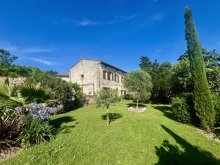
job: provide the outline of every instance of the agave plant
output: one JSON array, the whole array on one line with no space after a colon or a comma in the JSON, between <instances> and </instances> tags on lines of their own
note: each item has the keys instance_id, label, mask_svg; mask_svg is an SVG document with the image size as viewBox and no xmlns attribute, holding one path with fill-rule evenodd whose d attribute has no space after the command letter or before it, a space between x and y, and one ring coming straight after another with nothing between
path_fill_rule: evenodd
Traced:
<instances>
[{"instance_id":1,"label":"agave plant","mask_svg":"<svg viewBox=\"0 0 220 165\"><path fill-rule=\"evenodd\" d=\"M0 153L4 152L5 154L11 146L15 143L17 139L17 135L19 134L19 119L15 118L12 120L8 119L11 117L9 116L4 120L0 120Z\"/></svg>"}]
</instances>

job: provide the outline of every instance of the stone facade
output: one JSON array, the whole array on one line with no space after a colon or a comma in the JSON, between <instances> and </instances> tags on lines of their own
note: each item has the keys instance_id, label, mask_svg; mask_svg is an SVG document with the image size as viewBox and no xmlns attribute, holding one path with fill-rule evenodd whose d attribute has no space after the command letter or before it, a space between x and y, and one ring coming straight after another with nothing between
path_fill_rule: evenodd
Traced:
<instances>
[{"instance_id":1,"label":"stone facade","mask_svg":"<svg viewBox=\"0 0 220 165\"><path fill-rule=\"evenodd\" d=\"M122 85L123 77L126 72L118 68L111 65L100 60L83 59L83 58L71 68L69 70L69 74L70 82L75 82L79 84L83 89L83 93L85 94L89 94L89 92L98 91L103 88L109 88L118 90L119 95L123 95L126 94L126 89L123 88L123 83Z\"/></svg>"},{"instance_id":2,"label":"stone facade","mask_svg":"<svg viewBox=\"0 0 220 165\"><path fill-rule=\"evenodd\" d=\"M13 85L20 84L24 82L25 79L26 81L26 78L24 77L12 78L8 77L9 80L9 84ZM6 77L0 77L0 84L3 84L5 81Z\"/></svg>"},{"instance_id":3,"label":"stone facade","mask_svg":"<svg viewBox=\"0 0 220 165\"><path fill-rule=\"evenodd\" d=\"M55 77L60 78L63 80L67 81L67 82L71 81L69 79L69 73L66 73L62 74L54 74Z\"/></svg>"}]
</instances>

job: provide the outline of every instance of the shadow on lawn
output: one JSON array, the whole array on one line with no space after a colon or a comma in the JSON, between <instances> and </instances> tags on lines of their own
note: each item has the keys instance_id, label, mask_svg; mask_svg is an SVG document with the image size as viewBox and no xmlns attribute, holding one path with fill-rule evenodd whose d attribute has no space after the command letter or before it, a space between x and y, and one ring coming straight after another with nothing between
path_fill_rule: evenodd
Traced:
<instances>
[{"instance_id":1,"label":"shadow on lawn","mask_svg":"<svg viewBox=\"0 0 220 165\"><path fill-rule=\"evenodd\" d=\"M53 125L56 129L56 133L60 133L58 132L63 131L63 133L67 133L71 130L70 129L75 127L77 125L66 126L62 126L62 127L60 126L64 123L67 123L72 122L77 120L70 116L62 116L64 117L60 117L56 119L50 121L50 124ZM74 124L79 124L79 122L78 122Z\"/></svg>"},{"instance_id":2,"label":"shadow on lawn","mask_svg":"<svg viewBox=\"0 0 220 165\"><path fill-rule=\"evenodd\" d=\"M109 113L109 122L110 122L114 121L123 117L122 114L118 113ZM107 115L108 114L104 115L101 116L102 120L107 120Z\"/></svg>"},{"instance_id":3,"label":"shadow on lawn","mask_svg":"<svg viewBox=\"0 0 220 165\"><path fill-rule=\"evenodd\" d=\"M154 108L164 113L164 116L168 117L170 119L177 121L173 113L172 112L172 108L167 106L151 106Z\"/></svg>"},{"instance_id":4,"label":"shadow on lawn","mask_svg":"<svg viewBox=\"0 0 220 165\"><path fill-rule=\"evenodd\" d=\"M202 165L200 164L207 165L218 165L220 164L220 160L216 158L213 154L207 151L203 150L199 147L195 146L192 145L182 138L166 127L162 125L162 128L168 133L175 139L176 143L180 144L184 151L180 150L177 146L169 143L169 141L165 140L163 142L161 148L155 147L156 151L157 156L158 154L159 160L156 164L157 165Z\"/></svg>"},{"instance_id":5,"label":"shadow on lawn","mask_svg":"<svg viewBox=\"0 0 220 165\"><path fill-rule=\"evenodd\" d=\"M127 104L128 109L129 108L132 107L136 107L137 105L137 103L131 103ZM138 107L145 107L147 106L141 103L138 103Z\"/></svg>"}]
</instances>

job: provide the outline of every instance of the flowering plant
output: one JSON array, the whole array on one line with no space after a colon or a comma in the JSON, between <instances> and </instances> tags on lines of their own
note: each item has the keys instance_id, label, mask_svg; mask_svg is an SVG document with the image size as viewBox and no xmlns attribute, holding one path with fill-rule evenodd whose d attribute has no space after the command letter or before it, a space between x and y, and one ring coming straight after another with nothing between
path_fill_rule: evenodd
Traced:
<instances>
[{"instance_id":1,"label":"flowering plant","mask_svg":"<svg viewBox=\"0 0 220 165\"><path fill-rule=\"evenodd\" d=\"M53 114L57 114L58 111L62 109L63 109L63 105L59 105L56 107L51 107L43 106L43 104L39 104L35 102L32 103L27 107L25 109L26 112L30 112L34 119L48 120L50 119L50 115ZM22 111L22 107L16 107L15 110L20 112Z\"/></svg>"}]
</instances>

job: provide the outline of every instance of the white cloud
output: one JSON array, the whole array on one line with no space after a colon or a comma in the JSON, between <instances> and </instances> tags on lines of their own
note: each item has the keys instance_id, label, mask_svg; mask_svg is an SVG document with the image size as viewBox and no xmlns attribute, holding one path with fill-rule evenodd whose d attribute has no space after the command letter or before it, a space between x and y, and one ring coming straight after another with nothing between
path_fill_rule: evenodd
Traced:
<instances>
[{"instance_id":1,"label":"white cloud","mask_svg":"<svg viewBox=\"0 0 220 165\"><path fill-rule=\"evenodd\" d=\"M156 14L151 17L152 20L154 21L161 20L163 16L163 14L159 13L161 14Z\"/></svg>"},{"instance_id":2,"label":"white cloud","mask_svg":"<svg viewBox=\"0 0 220 165\"><path fill-rule=\"evenodd\" d=\"M162 51L162 49L159 49L155 51L157 52L157 53Z\"/></svg>"},{"instance_id":3,"label":"white cloud","mask_svg":"<svg viewBox=\"0 0 220 165\"><path fill-rule=\"evenodd\" d=\"M31 48L27 49L19 50L22 52L32 53L43 52L51 52L55 50L53 49L48 49L34 48Z\"/></svg>"},{"instance_id":4,"label":"white cloud","mask_svg":"<svg viewBox=\"0 0 220 165\"><path fill-rule=\"evenodd\" d=\"M55 62L47 61L39 59L34 58L30 58L36 61L40 62L44 64L49 65L58 64Z\"/></svg>"},{"instance_id":5,"label":"white cloud","mask_svg":"<svg viewBox=\"0 0 220 165\"><path fill-rule=\"evenodd\" d=\"M85 18L84 17L82 21L63 19L59 20L51 21L52 24L69 24L75 26L81 26L96 25L111 24L118 23L124 21L129 20L135 17L135 15L130 15L132 16L115 16L115 19L114 19L110 21L102 22L97 22L89 20Z\"/></svg>"},{"instance_id":6,"label":"white cloud","mask_svg":"<svg viewBox=\"0 0 220 165\"><path fill-rule=\"evenodd\" d=\"M111 24L118 23L124 21L129 20L135 17L135 15L130 15L132 16L115 16L117 17L113 20L106 23L102 23L105 24Z\"/></svg>"},{"instance_id":7,"label":"white cloud","mask_svg":"<svg viewBox=\"0 0 220 165\"><path fill-rule=\"evenodd\" d=\"M162 49L157 49L159 50L156 50L154 54L153 55L153 56L157 56L158 53L162 51Z\"/></svg>"},{"instance_id":8,"label":"white cloud","mask_svg":"<svg viewBox=\"0 0 220 165\"><path fill-rule=\"evenodd\" d=\"M97 22L85 21L86 20L79 22L78 21L77 26L83 26L95 24L100 24Z\"/></svg>"}]
</instances>

